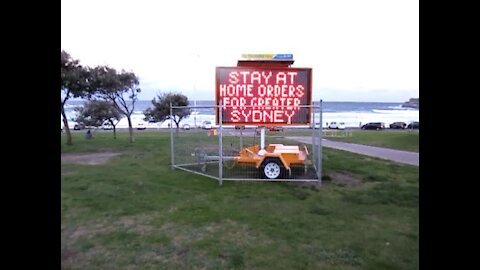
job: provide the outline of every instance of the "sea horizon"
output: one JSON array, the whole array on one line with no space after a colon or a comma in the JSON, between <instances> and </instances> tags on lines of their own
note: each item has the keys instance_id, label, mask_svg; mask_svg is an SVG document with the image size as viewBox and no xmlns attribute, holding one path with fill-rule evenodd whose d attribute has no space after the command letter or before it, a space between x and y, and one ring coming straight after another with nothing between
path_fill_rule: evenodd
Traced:
<instances>
[{"instance_id":1,"label":"sea horizon","mask_svg":"<svg viewBox=\"0 0 480 270\"><path fill-rule=\"evenodd\" d=\"M387 125L394 122L401 122L410 123L419 121L419 109L402 107L403 102L357 102L347 101L343 102L337 101L322 101L322 111L323 127L326 123L333 122L344 122L346 127L357 127L368 122L381 122ZM193 109L195 113L186 118L181 121L181 125L188 124L191 126L196 126L204 121L209 121L215 124L215 112L213 108L215 100L195 100L190 102L190 106L207 106L207 108L197 108ZM143 111L152 106L151 100L138 100L135 104L134 112L132 115L132 122L144 121ZM75 116L75 108L83 105L84 100L69 100L66 104L65 109L68 119L74 122ZM154 123L152 127L167 127L169 120L164 122ZM126 117L119 122L119 128L124 126L128 128ZM320 101L313 101L313 105L317 105ZM319 119L319 115L317 112L314 119Z\"/></svg>"}]
</instances>

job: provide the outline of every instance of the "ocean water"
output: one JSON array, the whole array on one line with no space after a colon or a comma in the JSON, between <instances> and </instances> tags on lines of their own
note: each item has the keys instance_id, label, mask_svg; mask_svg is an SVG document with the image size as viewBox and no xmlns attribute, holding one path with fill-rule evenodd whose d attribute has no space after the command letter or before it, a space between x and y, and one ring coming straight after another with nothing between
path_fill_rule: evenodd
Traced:
<instances>
[{"instance_id":1,"label":"ocean water","mask_svg":"<svg viewBox=\"0 0 480 270\"><path fill-rule=\"evenodd\" d=\"M419 110L411 108L403 108L401 103L365 102L333 102L323 101L323 126L325 127L329 123L333 121L338 122L344 122L346 127L357 127L368 122L384 122L386 127L391 123L396 122L404 122L409 123L415 121L419 121ZM213 108L196 108L194 113L186 119L182 120L181 125L188 124L191 126L199 126L204 121L208 121L215 122L215 114ZM140 100L135 103L134 113L131 117L135 127L135 123L142 120L144 116L143 111L152 106L151 100ZM82 106L83 101L79 100L68 100L65 108L68 119L74 121L76 116L75 107ZM199 100L197 101L190 101L190 105L194 106L212 106L215 102L212 100ZM168 123L149 123L150 127L168 127ZM126 117L119 122L117 127L121 128L128 127ZM315 114L316 122L319 118L319 114ZM317 100L313 105L319 105Z\"/></svg>"}]
</instances>

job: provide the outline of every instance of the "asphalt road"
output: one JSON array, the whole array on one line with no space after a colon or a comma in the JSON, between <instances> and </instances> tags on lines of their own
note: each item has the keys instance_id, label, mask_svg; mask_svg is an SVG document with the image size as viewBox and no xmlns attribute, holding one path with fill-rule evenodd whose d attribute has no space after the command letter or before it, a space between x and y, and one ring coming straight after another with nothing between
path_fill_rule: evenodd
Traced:
<instances>
[{"instance_id":1,"label":"asphalt road","mask_svg":"<svg viewBox=\"0 0 480 270\"><path fill-rule=\"evenodd\" d=\"M351 152L355 153L374 157L382 159L390 160L395 162L417 166L419 166L419 153L385 148L357 144L334 141L323 139L322 142L322 146L337 149ZM310 144L312 143L312 138L303 136L288 136L287 139L295 140L303 143Z\"/></svg>"}]
</instances>

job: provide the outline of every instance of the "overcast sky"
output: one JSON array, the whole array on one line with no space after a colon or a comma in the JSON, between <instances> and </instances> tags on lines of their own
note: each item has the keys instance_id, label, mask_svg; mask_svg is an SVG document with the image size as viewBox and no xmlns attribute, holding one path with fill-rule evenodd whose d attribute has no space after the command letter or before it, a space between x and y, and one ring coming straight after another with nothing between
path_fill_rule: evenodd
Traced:
<instances>
[{"instance_id":1,"label":"overcast sky","mask_svg":"<svg viewBox=\"0 0 480 270\"><path fill-rule=\"evenodd\" d=\"M309 67L313 69L313 100L337 101L402 102L419 95L419 0L345 0L318 1L309 0L273 1L251 0L224 1L202 0L149 1L145 0L126 1L118 0L61 0L61 48L86 66L107 65L119 70L133 71L139 78L142 90L139 99L150 100L159 92L178 91L193 99L214 100L215 66L235 66L242 53L256 53L293 54L295 62L291 67Z\"/></svg>"}]
</instances>

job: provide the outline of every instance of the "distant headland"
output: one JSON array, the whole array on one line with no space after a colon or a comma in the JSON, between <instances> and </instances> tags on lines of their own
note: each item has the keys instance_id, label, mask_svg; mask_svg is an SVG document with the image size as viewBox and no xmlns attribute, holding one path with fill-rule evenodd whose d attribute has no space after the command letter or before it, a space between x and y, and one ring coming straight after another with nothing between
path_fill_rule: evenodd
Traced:
<instances>
[{"instance_id":1,"label":"distant headland","mask_svg":"<svg viewBox=\"0 0 480 270\"><path fill-rule=\"evenodd\" d=\"M419 109L419 98L410 98L409 101L403 103L402 106L402 107L406 107Z\"/></svg>"}]
</instances>

